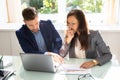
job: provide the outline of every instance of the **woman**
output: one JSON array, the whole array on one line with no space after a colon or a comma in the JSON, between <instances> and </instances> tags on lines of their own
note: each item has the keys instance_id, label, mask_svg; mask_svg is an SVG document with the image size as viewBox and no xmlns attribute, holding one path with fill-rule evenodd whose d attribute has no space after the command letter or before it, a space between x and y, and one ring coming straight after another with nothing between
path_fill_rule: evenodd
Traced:
<instances>
[{"instance_id":1,"label":"woman","mask_svg":"<svg viewBox=\"0 0 120 80\"><path fill-rule=\"evenodd\" d=\"M97 65L102 65L106 63L111 60L112 56L112 55L109 49L106 45L98 31L89 30L87 26L87 25L84 13L80 10L77 9L70 11L67 16L67 22L68 30L66 32L65 43L63 47L60 52L60 55L64 57L69 54L69 57L72 58L90 58L93 60L84 63L79 67L84 68L90 68Z\"/></svg>"}]
</instances>

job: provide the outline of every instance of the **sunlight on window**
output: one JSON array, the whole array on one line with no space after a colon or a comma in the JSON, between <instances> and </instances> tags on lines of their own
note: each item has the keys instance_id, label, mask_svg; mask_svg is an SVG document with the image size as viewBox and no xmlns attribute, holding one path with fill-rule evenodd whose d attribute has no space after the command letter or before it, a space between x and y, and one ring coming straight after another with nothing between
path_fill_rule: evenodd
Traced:
<instances>
[{"instance_id":1,"label":"sunlight on window","mask_svg":"<svg viewBox=\"0 0 120 80\"><path fill-rule=\"evenodd\" d=\"M39 10L39 12L44 14L53 13L57 13L58 11L58 9L57 0L44 0L43 3L43 8L42 6Z\"/></svg>"},{"instance_id":2,"label":"sunlight on window","mask_svg":"<svg viewBox=\"0 0 120 80\"><path fill-rule=\"evenodd\" d=\"M23 9L28 6L31 6L36 8L40 13L45 14L51 14L59 12L58 11L58 7L57 0L22 0L22 7Z\"/></svg>"},{"instance_id":3,"label":"sunlight on window","mask_svg":"<svg viewBox=\"0 0 120 80\"><path fill-rule=\"evenodd\" d=\"M117 17L115 12L117 8L115 8L118 1L116 0L21 0L22 8L23 9L28 6L31 6L36 8L40 13L41 18L44 19L50 19L54 22L58 22L64 24L66 21L66 16L69 11L73 9L80 9L84 11L89 25L93 26L94 25L102 25L111 24L115 24L118 22L116 21L115 21ZM113 16L108 16L111 15ZM112 8L109 8L110 7ZM111 11L112 10L114 11ZM112 15L113 14L115 15Z\"/></svg>"},{"instance_id":4,"label":"sunlight on window","mask_svg":"<svg viewBox=\"0 0 120 80\"><path fill-rule=\"evenodd\" d=\"M75 8L83 10L88 13L101 13L102 12L102 8L103 4L102 0L85 0L87 1L83 0L67 0L67 5L65 6L67 6L66 10L68 11Z\"/></svg>"}]
</instances>

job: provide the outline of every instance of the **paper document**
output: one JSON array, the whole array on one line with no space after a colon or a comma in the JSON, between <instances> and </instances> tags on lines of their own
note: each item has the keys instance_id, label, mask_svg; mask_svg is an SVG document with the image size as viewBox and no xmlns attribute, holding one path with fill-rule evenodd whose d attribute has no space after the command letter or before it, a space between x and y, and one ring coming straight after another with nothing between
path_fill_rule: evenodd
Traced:
<instances>
[{"instance_id":1,"label":"paper document","mask_svg":"<svg viewBox=\"0 0 120 80\"><path fill-rule=\"evenodd\" d=\"M61 65L59 69L60 71L59 70L60 74L82 74L91 73L91 69L86 69L80 68L80 65L72 64L65 64Z\"/></svg>"}]
</instances>

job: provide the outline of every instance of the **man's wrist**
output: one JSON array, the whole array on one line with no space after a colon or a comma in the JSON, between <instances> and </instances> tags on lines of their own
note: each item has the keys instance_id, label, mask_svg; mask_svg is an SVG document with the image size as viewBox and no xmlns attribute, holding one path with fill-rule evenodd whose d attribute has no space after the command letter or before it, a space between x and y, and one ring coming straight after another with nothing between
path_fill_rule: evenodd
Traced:
<instances>
[{"instance_id":1,"label":"man's wrist","mask_svg":"<svg viewBox=\"0 0 120 80\"><path fill-rule=\"evenodd\" d=\"M43 54L47 55L52 56L52 53L50 52L46 52Z\"/></svg>"},{"instance_id":2,"label":"man's wrist","mask_svg":"<svg viewBox=\"0 0 120 80\"><path fill-rule=\"evenodd\" d=\"M94 59L92 61L94 64L95 67L98 63L98 61Z\"/></svg>"},{"instance_id":3,"label":"man's wrist","mask_svg":"<svg viewBox=\"0 0 120 80\"><path fill-rule=\"evenodd\" d=\"M48 55L48 52L43 53L46 55Z\"/></svg>"}]
</instances>

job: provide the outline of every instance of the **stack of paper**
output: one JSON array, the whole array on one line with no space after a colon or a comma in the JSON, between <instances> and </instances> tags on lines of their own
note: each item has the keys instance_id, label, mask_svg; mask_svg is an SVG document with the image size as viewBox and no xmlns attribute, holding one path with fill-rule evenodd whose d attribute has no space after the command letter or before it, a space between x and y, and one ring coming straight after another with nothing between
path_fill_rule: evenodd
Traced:
<instances>
[{"instance_id":1,"label":"stack of paper","mask_svg":"<svg viewBox=\"0 0 120 80\"><path fill-rule=\"evenodd\" d=\"M59 68L59 72L62 74L84 74L91 73L91 69L86 69L80 68L80 65L70 64L62 64Z\"/></svg>"}]
</instances>

